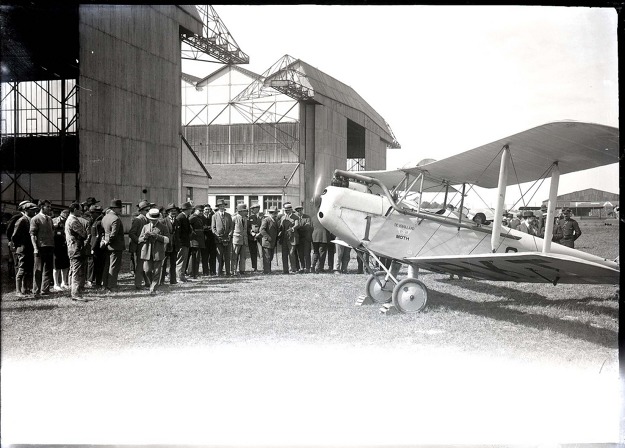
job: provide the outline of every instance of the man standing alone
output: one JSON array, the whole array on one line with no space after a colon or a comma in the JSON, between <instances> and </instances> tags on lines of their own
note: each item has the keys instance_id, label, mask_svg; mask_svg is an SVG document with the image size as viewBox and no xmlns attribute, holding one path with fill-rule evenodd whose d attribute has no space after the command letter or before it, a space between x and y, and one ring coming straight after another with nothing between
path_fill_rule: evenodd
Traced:
<instances>
[{"instance_id":1,"label":"man standing alone","mask_svg":"<svg viewBox=\"0 0 625 448\"><path fill-rule=\"evenodd\" d=\"M39 201L40 212L31 219L30 224L30 233L32 241L34 253L34 278L33 293L36 298L48 294L53 280L54 233L53 219L49 216L51 211L51 203L47 200Z\"/></svg>"},{"instance_id":2,"label":"man standing alone","mask_svg":"<svg viewBox=\"0 0 625 448\"><path fill-rule=\"evenodd\" d=\"M558 225L562 231L562 237L559 241L559 243L570 248L574 248L574 242L580 237L582 233L578 224L576 220L571 217L571 209L566 208L562 211L564 216L564 217L559 220Z\"/></svg>"}]
</instances>

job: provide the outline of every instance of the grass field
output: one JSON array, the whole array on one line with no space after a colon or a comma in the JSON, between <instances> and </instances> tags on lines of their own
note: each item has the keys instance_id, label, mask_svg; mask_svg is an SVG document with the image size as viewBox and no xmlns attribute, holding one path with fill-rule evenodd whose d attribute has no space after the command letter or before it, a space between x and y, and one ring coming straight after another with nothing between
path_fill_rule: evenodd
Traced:
<instances>
[{"instance_id":1,"label":"grass field","mask_svg":"<svg viewBox=\"0 0 625 448\"><path fill-rule=\"evenodd\" d=\"M2 313L3 410L14 411L2 420L12 442L187 443L222 444L306 444L413 443L616 442L618 438L618 303L615 286L539 285L450 279L440 274L422 273L421 278L430 290L428 309L419 314L384 316L377 306L354 306L355 299L364 292L365 275L354 273L356 262L352 260L350 274L252 275L236 278L203 278L190 283L164 287L155 298L134 290L126 268L120 293L102 296L88 291L89 303L72 302L66 293L44 300L19 300L3 286ZM64 424L43 424L37 436L25 437L23 419L34 412L26 403L39 403L42 420L50 419L59 400L72 410L78 404L109 422L109 432L102 436L90 419L70 437ZM577 248L612 259L618 256L618 228L582 222L583 235ZM399 426L393 432L368 425L364 413L374 420L394 416ZM191 424L201 416L212 417L222 429L201 430ZM135 415L133 409L144 417L137 426L129 425L121 416ZM233 421L248 424L252 434L241 435ZM443 436L439 431L453 423L455 429ZM276 415L291 426L277 428ZM15 392L18 385L29 390L25 395ZM168 416L153 414L158 407ZM94 407L94 393L102 404ZM204 408L195 400L206 399ZM111 418L111 406L119 416ZM422 424L411 419L420 415Z\"/></svg>"}]
</instances>

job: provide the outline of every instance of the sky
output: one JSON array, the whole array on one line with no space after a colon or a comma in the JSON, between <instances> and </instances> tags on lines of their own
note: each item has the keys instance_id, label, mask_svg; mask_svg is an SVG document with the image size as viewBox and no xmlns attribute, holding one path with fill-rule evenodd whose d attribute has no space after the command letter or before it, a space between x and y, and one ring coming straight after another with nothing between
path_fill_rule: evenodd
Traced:
<instances>
[{"instance_id":1,"label":"sky","mask_svg":"<svg viewBox=\"0 0 625 448\"><path fill-rule=\"evenodd\" d=\"M393 169L428 158L439 160L541 124L566 119L591 122L618 127L617 14L613 8L524 6L463 6L299 5L277 6L255 5L214 5L216 11L242 50L250 56L250 64L244 67L261 74L285 54L301 59L353 88L385 118L402 147L387 150L387 169ZM610 166L561 176L558 194L592 188L619 193L618 163ZM485 199L467 198L467 203L476 207L494 206L496 191L479 189L479 195ZM549 181L545 181L528 205L537 205L548 196ZM195 74L206 75L216 68L214 63L193 63ZM518 201L519 188L508 187L506 205Z\"/></svg>"}]
</instances>

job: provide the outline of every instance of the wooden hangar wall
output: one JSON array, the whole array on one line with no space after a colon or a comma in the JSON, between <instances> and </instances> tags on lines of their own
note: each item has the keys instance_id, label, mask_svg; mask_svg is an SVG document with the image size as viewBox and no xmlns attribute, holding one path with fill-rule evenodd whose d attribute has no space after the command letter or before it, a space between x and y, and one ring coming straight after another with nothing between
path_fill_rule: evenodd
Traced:
<instances>
[{"instance_id":1,"label":"wooden hangar wall","mask_svg":"<svg viewBox=\"0 0 625 448\"><path fill-rule=\"evenodd\" d=\"M130 212L137 210L134 206L140 199L145 198L158 204L179 203L183 197L181 182L182 174L182 145L180 137L181 77L180 28L202 34L202 22L194 9L170 5L157 6L137 5L81 5L79 10L80 68L78 100L80 109L79 130L80 153L79 168L79 186L81 199L91 195L106 204L114 197L128 203Z\"/></svg>"}]
</instances>

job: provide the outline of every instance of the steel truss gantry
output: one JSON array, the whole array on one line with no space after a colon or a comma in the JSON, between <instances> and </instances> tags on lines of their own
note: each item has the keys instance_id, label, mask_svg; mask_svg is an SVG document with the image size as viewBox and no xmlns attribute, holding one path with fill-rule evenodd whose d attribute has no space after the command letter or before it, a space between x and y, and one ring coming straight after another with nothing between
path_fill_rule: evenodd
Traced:
<instances>
[{"instance_id":1,"label":"steel truss gantry","mask_svg":"<svg viewBox=\"0 0 625 448\"><path fill-rule=\"evenodd\" d=\"M249 56L240 49L234 38L211 5L195 5L201 17L203 24L202 36L191 33L182 33L181 36L182 43L181 47L182 59L196 60L208 62L220 62L226 64L249 64Z\"/></svg>"}]
</instances>

